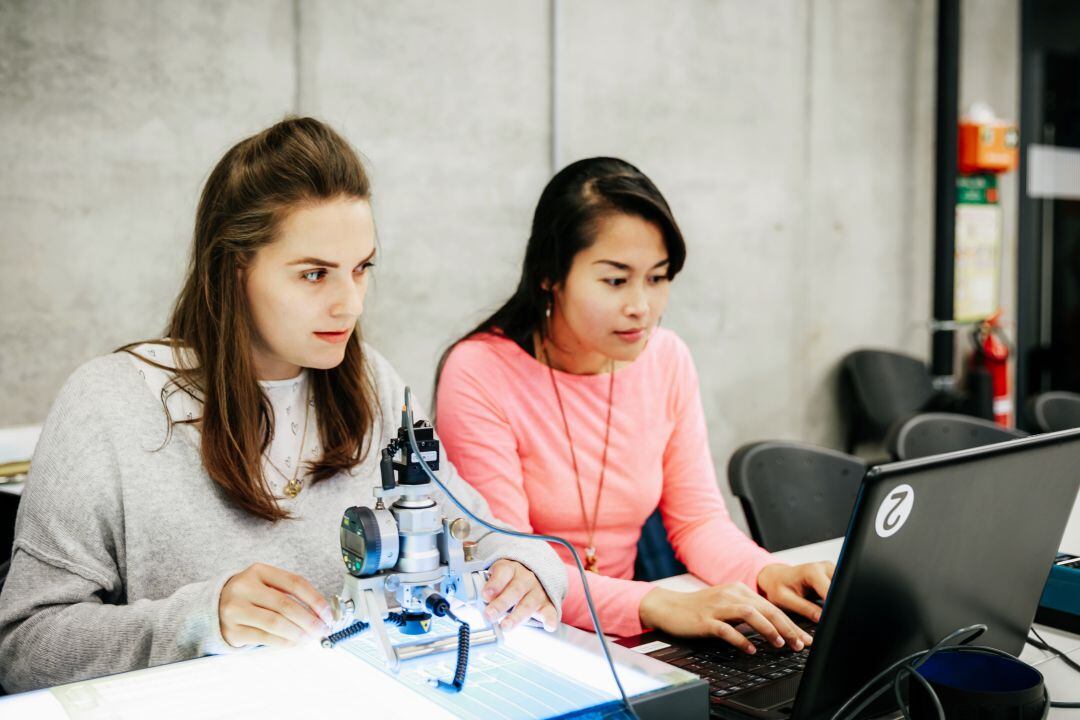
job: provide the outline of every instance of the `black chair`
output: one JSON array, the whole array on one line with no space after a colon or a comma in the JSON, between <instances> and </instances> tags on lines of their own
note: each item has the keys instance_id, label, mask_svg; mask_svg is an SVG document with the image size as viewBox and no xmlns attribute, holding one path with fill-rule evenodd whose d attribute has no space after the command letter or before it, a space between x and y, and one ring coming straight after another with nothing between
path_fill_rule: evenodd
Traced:
<instances>
[{"instance_id":1,"label":"black chair","mask_svg":"<svg viewBox=\"0 0 1080 720\"><path fill-rule=\"evenodd\" d=\"M734 453L728 465L728 477L732 492L740 499L752 537L766 550L777 551L845 535L850 515L866 466L861 459L830 449L796 442L764 441L745 445Z\"/></svg>"},{"instance_id":2,"label":"black chair","mask_svg":"<svg viewBox=\"0 0 1080 720\"><path fill-rule=\"evenodd\" d=\"M1051 432L1080 427L1080 394L1056 391L1039 394L1030 399L1025 406L1025 413L1030 427L1035 428L1039 432Z\"/></svg>"},{"instance_id":3,"label":"black chair","mask_svg":"<svg viewBox=\"0 0 1080 720\"><path fill-rule=\"evenodd\" d=\"M686 573L686 567L676 559L674 550L670 543L659 509L656 509L645 522L637 546L637 556L635 561L634 580L651 581Z\"/></svg>"},{"instance_id":4,"label":"black chair","mask_svg":"<svg viewBox=\"0 0 1080 720\"><path fill-rule=\"evenodd\" d=\"M1027 432L998 425L988 420L969 416L949 413L923 413L897 423L890 432L887 442L888 449L893 459L902 460L918 458L988 445L1028 436Z\"/></svg>"},{"instance_id":5,"label":"black chair","mask_svg":"<svg viewBox=\"0 0 1080 720\"><path fill-rule=\"evenodd\" d=\"M842 361L841 370L842 407L848 416L848 431L847 450L852 454L861 442L884 442L892 425L901 419L916 413L931 410L967 410L964 399L957 394L937 392L934 387L928 366L919 359L891 351L863 349L848 354Z\"/></svg>"},{"instance_id":6,"label":"black chair","mask_svg":"<svg viewBox=\"0 0 1080 720\"><path fill-rule=\"evenodd\" d=\"M10 566L10 559L0 564L0 590L1 592L6 579ZM2 694L1 690L0 694Z\"/></svg>"}]
</instances>

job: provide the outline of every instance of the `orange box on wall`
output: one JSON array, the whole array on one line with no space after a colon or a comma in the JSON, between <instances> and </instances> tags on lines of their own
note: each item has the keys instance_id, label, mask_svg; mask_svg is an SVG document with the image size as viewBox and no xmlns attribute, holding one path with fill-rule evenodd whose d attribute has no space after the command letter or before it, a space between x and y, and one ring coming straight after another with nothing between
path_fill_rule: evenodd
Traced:
<instances>
[{"instance_id":1,"label":"orange box on wall","mask_svg":"<svg viewBox=\"0 0 1080 720\"><path fill-rule=\"evenodd\" d=\"M1018 160L1018 131L1015 125L1003 122L983 123L964 121L959 124L959 135L958 139L959 153L958 169L962 173L991 172L999 173L1009 171L1015 168Z\"/></svg>"}]
</instances>

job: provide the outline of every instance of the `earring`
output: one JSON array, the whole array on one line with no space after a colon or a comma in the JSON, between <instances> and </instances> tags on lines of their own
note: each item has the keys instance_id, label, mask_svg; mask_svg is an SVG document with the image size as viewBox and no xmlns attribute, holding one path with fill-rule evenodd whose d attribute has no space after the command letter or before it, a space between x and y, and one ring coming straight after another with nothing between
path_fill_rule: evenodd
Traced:
<instances>
[{"instance_id":1,"label":"earring","mask_svg":"<svg viewBox=\"0 0 1080 720\"><path fill-rule=\"evenodd\" d=\"M551 303L549 302L546 308L545 313L545 317L550 320L551 314Z\"/></svg>"}]
</instances>

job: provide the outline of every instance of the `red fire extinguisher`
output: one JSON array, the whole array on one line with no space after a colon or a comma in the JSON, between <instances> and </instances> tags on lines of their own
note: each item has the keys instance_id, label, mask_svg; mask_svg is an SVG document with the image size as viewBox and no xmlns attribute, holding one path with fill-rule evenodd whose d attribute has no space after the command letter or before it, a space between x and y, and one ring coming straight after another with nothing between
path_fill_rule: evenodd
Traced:
<instances>
[{"instance_id":1,"label":"red fire extinguisher","mask_svg":"<svg viewBox=\"0 0 1080 720\"><path fill-rule=\"evenodd\" d=\"M1001 311L999 310L977 325L973 337L975 348L972 364L977 367L981 366L990 377L992 392L992 411L994 421L1002 426L1012 427L1013 404L1009 389L1008 374L1008 367L1010 348L1005 338L1000 322Z\"/></svg>"}]
</instances>

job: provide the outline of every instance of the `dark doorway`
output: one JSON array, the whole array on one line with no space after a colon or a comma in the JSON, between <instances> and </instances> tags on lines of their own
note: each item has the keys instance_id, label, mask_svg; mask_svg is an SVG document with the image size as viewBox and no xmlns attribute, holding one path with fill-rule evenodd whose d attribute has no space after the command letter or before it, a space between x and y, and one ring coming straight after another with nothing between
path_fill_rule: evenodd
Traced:
<instances>
[{"instance_id":1,"label":"dark doorway","mask_svg":"<svg viewBox=\"0 0 1080 720\"><path fill-rule=\"evenodd\" d=\"M1050 150L1080 150L1080 3L1070 0L1022 0L1021 131L1021 157L1019 227L1017 367L1017 401L1020 405L1033 395L1051 390L1080 391L1080 197L1050 193L1029 193L1032 170L1031 151L1033 145Z\"/></svg>"}]
</instances>

